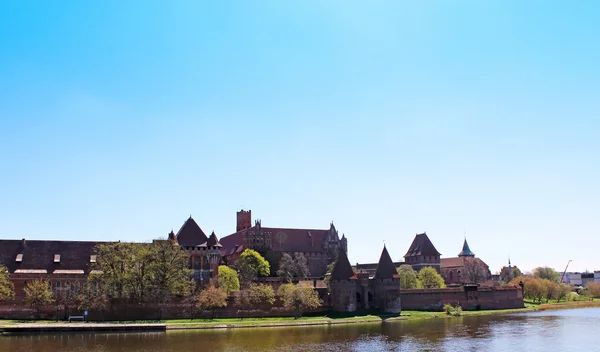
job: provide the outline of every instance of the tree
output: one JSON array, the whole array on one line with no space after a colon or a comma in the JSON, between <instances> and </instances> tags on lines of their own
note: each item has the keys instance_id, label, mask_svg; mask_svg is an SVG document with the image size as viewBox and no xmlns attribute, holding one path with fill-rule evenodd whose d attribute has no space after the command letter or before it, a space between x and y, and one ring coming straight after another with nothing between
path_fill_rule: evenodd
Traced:
<instances>
[{"instance_id":1,"label":"tree","mask_svg":"<svg viewBox=\"0 0 600 352\"><path fill-rule=\"evenodd\" d=\"M132 303L142 303L151 302L160 304L166 302L174 296L180 296L184 297L192 293L195 283L190 279L191 271L188 267L189 257L187 253L172 240L159 239L149 243L115 243L101 244L96 247L97 262L94 268L99 274L98 279L109 300L122 300Z\"/></svg>"},{"instance_id":2,"label":"tree","mask_svg":"<svg viewBox=\"0 0 600 352\"><path fill-rule=\"evenodd\" d=\"M266 305L271 306L275 301L275 294L273 288L269 285L260 284L262 285L256 285L252 284L249 289L249 293L250 301L253 305L264 306Z\"/></svg>"},{"instance_id":3,"label":"tree","mask_svg":"<svg viewBox=\"0 0 600 352\"><path fill-rule=\"evenodd\" d=\"M542 283L545 287L546 302L557 297L557 295L560 289L560 285L557 283L553 281L551 281L547 279L541 279Z\"/></svg>"},{"instance_id":4,"label":"tree","mask_svg":"<svg viewBox=\"0 0 600 352\"><path fill-rule=\"evenodd\" d=\"M299 318L302 314L303 311L310 309L314 309L318 307L322 304L316 291L310 286L302 284L293 284L287 283L279 287L278 294L282 301L285 308L291 310L293 309L295 313L295 319Z\"/></svg>"},{"instance_id":5,"label":"tree","mask_svg":"<svg viewBox=\"0 0 600 352\"><path fill-rule=\"evenodd\" d=\"M334 261L327 265L326 274L324 280L324 281L329 293L331 290L330 284L331 278L331 274L335 265L336 262Z\"/></svg>"},{"instance_id":6,"label":"tree","mask_svg":"<svg viewBox=\"0 0 600 352\"><path fill-rule=\"evenodd\" d=\"M546 285L543 280L538 278L527 276L521 276L514 279L511 283L512 285L516 285L522 282L524 286L523 287L523 294L525 298L528 298L535 302L541 303L543 299L547 297L548 290Z\"/></svg>"},{"instance_id":7,"label":"tree","mask_svg":"<svg viewBox=\"0 0 600 352\"><path fill-rule=\"evenodd\" d=\"M212 285L198 293L196 303L196 307L202 310L211 310L212 314L210 319L214 319L214 313L216 308L222 308L227 306L227 294L222 290Z\"/></svg>"},{"instance_id":8,"label":"tree","mask_svg":"<svg viewBox=\"0 0 600 352\"><path fill-rule=\"evenodd\" d=\"M257 252L251 249L245 249L237 260L236 263L239 275L240 283L242 287L248 287L253 280L258 276L269 276L270 272L270 267L268 262Z\"/></svg>"},{"instance_id":9,"label":"tree","mask_svg":"<svg viewBox=\"0 0 600 352\"><path fill-rule=\"evenodd\" d=\"M533 272L533 276L536 278L543 279L547 279L554 282L558 283L560 278L559 273L555 270L549 267L536 267Z\"/></svg>"},{"instance_id":10,"label":"tree","mask_svg":"<svg viewBox=\"0 0 600 352\"><path fill-rule=\"evenodd\" d=\"M10 279L10 275L7 267L0 264L0 301L4 301L8 300L13 299L15 295L14 290L14 285Z\"/></svg>"},{"instance_id":11,"label":"tree","mask_svg":"<svg viewBox=\"0 0 600 352\"><path fill-rule=\"evenodd\" d=\"M51 304L54 300L53 299L53 295L49 285L48 281L40 279L36 279L38 280L29 281L24 289L25 291L25 301L26 305L36 308L37 315L39 316L40 308L45 305Z\"/></svg>"},{"instance_id":12,"label":"tree","mask_svg":"<svg viewBox=\"0 0 600 352\"><path fill-rule=\"evenodd\" d=\"M589 282L586 286L590 295L595 298L600 298L600 283L596 282Z\"/></svg>"},{"instance_id":13,"label":"tree","mask_svg":"<svg viewBox=\"0 0 600 352\"><path fill-rule=\"evenodd\" d=\"M288 253L284 253L279 263L279 268L277 271L277 276L281 278L286 282L291 282L294 276L295 270L295 263L292 257Z\"/></svg>"},{"instance_id":14,"label":"tree","mask_svg":"<svg viewBox=\"0 0 600 352\"><path fill-rule=\"evenodd\" d=\"M298 278L305 278L309 276L310 272L308 267L307 260L305 256L301 254L297 254L294 259L295 269L294 275Z\"/></svg>"},{"instance_id":15,"label":"tree","mask_svg":"<svg viewBox=\"0 0 600 352\"><path fill-rule=\"evenodd\" d=\"M520 269L516 267L513 267L512 274L513 278L519 277L523 275Z\"/></svg>"},{"instance_id":16,"label":"tree","mask_svg":"<svg viewBox=\"0 0 600 352\"><path fill-rule=\"evenodd\" d=\"M236 291L240 289L240 283L237 272L233 269L232 269L224 265L218 266L218 287L224 291L225 291L228 296L232 291Z\"/></svg>"},{"instance_id":17,"label":"tree","mask_svg":"<svg viewBox=\"0 0 600 352\"><path fill-rule=\"evenodd\" d=\"M473 258L466 258L464 264L463 275L463 279L468 283L473 284L477 284L487 280L490 276L488 270L480 260Z\"/></svg>"},{"instance_id":18,"label":"tree","mask_svg":"<svg viewBox=\"0 0 600 352\"><path fill-rule=\"evenodd\" d=\"M110 302L106 291L101 283L100 276L97 274L90 274L87 280L77 298L78 308L79 310L88 311L95 310L100 312L101 320L104 320L104 312L108 309Z\"/></svg>"},{"instance_id":19,"label":"tree","mask_svg":"<svg viewBox=\"0 0 600 352\"><path fill-rule=\"evenodd\" d=\"M440 274L432 267L425 267L420 270L418 275L419 281L423 288L441 288L445 287L444 281Z\"/></svg>"},{"instance_id":20,"label":"tree","mask_svg":"<svg viewBox=\"0 0 600 352\"><path fill-rule=\"evenodd\" d=\"M556 295L557 303L564 299L565 300L567 299L569 294L572 292L572 288L570 285L564 284L560 284L559 287L558 292L557 290Z\"/></svg>"},{"instance_id":21,"label":"tree","mask_svg":"<svg viewBox=\"0 0 600 352\"><path fill-rule=\"evenodd\" d=\"M159 303L165 303L173 296L186 297L193 293L195 283L191 278L192 270L188 267L189 259L188 253L184 250L173 240L158 239L160 240L154 240L150 248L150 254L153 259L153 264L150 269L151 273L150 281L153 288L153 294L152 301Z\"/></svg>"},{"instance_id":22,"label":"tree","mask_svg":"<svg viewBox=\"0 0 600 352\"><path fill-rule=\"evenodd\" d=\"M397 270L400 277L400 289L414 289L418 287L418 283L417 272L413 269L411 265L403 264Z\"/></svg>"}]
</instances>

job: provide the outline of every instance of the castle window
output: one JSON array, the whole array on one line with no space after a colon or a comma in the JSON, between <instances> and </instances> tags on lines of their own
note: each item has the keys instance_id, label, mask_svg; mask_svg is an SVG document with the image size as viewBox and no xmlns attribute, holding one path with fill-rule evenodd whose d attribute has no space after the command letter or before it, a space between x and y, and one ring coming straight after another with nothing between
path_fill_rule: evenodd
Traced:
<instances>
[{"instance_id":1,"label":"castle window","mask_svg":"<svg viewBox=\"0 0 600 352\"><path fill-rule=\"evenodd\" d=\"M60 263L60 258L61 258L60 254L55 254L54 257L54 263Z\"/></svg>"},{"instance_id":2,"label":"castle window","mask_svg":"<svg viewBox=\"0 0 600 352\"><path fill-rule=\"evenodd\" d=\"M90 258L90 263L96 263L97 256L95 255L91 255Z\"/></svg>"},{"instance_id":3,"label":"castle window","mask_svg":"<svg viewBox=\"0 0 600 352\"><path fill-rule=\"evenodd\" d=\"M17 254L15 261L19 263L22 262L23 256L23 254Z\"/></svg>"}]
</instances>

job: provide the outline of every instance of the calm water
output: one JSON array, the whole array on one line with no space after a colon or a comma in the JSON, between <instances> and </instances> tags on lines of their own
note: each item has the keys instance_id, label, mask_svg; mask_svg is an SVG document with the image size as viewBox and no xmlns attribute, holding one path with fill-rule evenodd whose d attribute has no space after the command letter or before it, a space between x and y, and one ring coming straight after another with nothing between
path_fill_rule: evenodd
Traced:
<instances>
[{"instance_id":1,"label":"calm water","mask_svg":"<svg viewBox=\"0 0 600 352\"><path fill-rule=\"evenodd\" d=\"M0 351L88 351L92 352L107 351L262 351L422 351L584 351L600 351L600 308L588 308L523 314L504 316L472 317L418 321L393 322L382 324L369 324L350 326L219 330L209 331L187 331L160 333L120 334L71 334L12 336L0 337Z\"/></svg>"}]
</instances>

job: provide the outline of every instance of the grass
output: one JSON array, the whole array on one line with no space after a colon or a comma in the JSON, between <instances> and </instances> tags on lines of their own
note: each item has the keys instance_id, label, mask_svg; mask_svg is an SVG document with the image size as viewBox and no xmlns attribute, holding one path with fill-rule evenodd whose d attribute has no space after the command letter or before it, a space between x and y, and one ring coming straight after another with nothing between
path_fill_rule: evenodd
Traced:
<instances>
[{"instance_id":1,"label":"grass","mask_svg":"<svg viewBox=\"0 0 600 352\"><path fill-rule=\"evenodd\" d=\"M306 316L296 319L292 317L274 317L236 318L196 319L178 319L157 321L153 320L119 321L109 321L105 323L124 324L146 324L155 323L166 324L167 329L200 329L246 327L258 327L329 324L380 323L384 321L405 320L436 319L443 318L451 319L454 317L448 315L444 312L439 312L404 310L401 315L361 315L337 314L333 313L328 315ZM493 310L462 311L461 316L480 316L500 314L508 314L537 311L537 310L594 307L600 307L600 299L589 301L552 302L541 304L525 300L525 308ZM29 321L25 320L0 320L0 327L17 325L23 323L51 324L56 322L53 320Z\"/></svg>"}]
</instances>

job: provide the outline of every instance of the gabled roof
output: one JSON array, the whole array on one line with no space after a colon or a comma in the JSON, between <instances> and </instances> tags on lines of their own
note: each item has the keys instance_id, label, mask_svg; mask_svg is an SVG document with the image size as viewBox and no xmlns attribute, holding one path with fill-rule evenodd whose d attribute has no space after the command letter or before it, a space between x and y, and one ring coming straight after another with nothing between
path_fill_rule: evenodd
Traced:
<instances>
[{"instance_id":1,"label":"gabled roof","mask_svg":"<svg viewBox=\"0 0 600 352\"><path fill-rule=\"evenodd\" d=\"M436 249L426 234L425 232L421 234L417 234L414 239L409 249L405 255L405 257L418 256L437 256L441 255Z\"/></svg>"},{"instance_id":2,"label":"gabled roof","mask_svg":"<svg viewBox=\"0 0 600 352\"><path fill-rule=\"evenodd\" d=\"M474 257L475 255L470 249L466 240L466 238L465 238L462 250L458 255L460 257Z\"/></svg>"},{"instance_id":3,"label":"gabled roof","mask_svg":"<svg viewBox=\"0 0 600 352\"><path fill-rule=\"evenodd\" d=\"M199 226L191 216L185 221L185 222L180 229L176 235L177 241L181 246L186 247L194 247L203 245L207 243L208 238Z\"/></svg>"},{"instance_id":4,"label":"gabled roof","mask_svg":"<svg viewBox=\"0 0 600 352\"><path fill-rule=\"evenodd\" d=\"M220 244L216 235L213 231L207 241L207 246L212 247L222 247L222 245Z\"/></svg>"},{"instance_id":5,"label":"gabled roof","mask_svg":"<svg viewBox=\"0 0 600 352\"><path fill-rule=\"evenodd\" d=\"M340 250L338 256L331 274L331 280L348 280L355 277L355 273L353 271L345 251Z\"/></svg>"},{"instance_id":6,"label":"gabled roof","mask_svg":"<svg viewBox=\"0 0 600 352\"><path fill-rule=\"evenodd\" d=\"M396 268L385 246L384 247L380 257L374 277L376 279L383 279L398 278L399 276L397 273Z\"/></svg>"}]
</instances>

